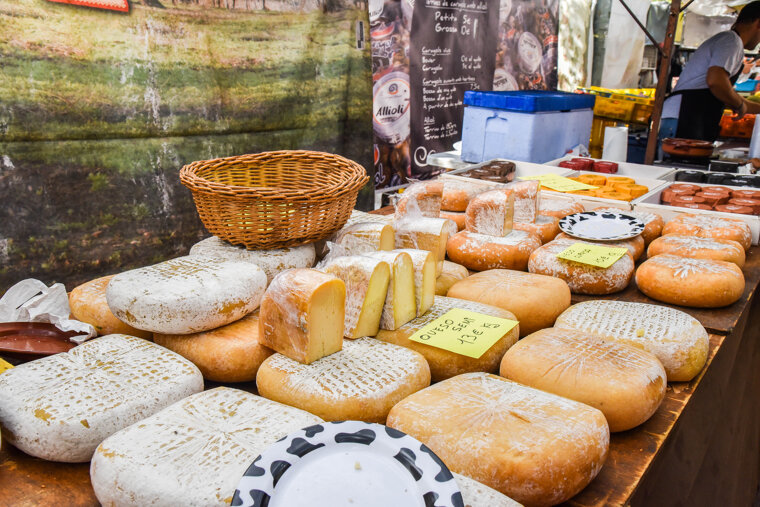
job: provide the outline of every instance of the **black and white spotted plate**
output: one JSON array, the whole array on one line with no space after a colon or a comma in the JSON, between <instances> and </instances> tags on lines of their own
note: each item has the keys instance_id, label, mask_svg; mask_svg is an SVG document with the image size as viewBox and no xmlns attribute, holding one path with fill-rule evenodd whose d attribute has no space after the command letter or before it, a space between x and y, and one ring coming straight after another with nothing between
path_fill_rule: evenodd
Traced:
<instances>
[{"instance_id":1,"label":"black and white spotted plate","mask_svg":"<svg viewBox=\"0 0 760 507\"><path fill-rule=\"evenodd\" d=\"M637 218L623 212L593 211L587 211L566 216L559 221L559 228L567 234L580 239L597 240L621 240L635 237L644 230L645 224Z\"/></svg>"},{"instance_id":2,"label":"black and white spotted plate","mask_svg":"<svg viewBox=\"0 0 760 507\"><path fill-rule=\"evenodd\" d=\"M274 444L255 459L240 481L231 503L235 507L331 507L346 506L367 507L408 506L431 507L465 507L458 485L446 465L424 444L400 431L378 424L355 421L325 423L308 427L290 434Z\"/></svg>"}]
</instances>

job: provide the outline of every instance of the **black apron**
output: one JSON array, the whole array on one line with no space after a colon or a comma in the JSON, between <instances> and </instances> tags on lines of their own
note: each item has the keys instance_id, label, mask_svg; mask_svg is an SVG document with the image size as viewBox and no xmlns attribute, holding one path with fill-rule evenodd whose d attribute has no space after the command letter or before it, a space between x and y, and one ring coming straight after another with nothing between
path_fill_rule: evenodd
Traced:
<instances>
[{"instance_id":1,"label":"black apron","mask_svg":"<svg viewBox=\"0 0 760 507\"><path fill-rule=\"evenodd\" d=\"M702 89L680 90L674 92L669 96L681 95L681 102L676 133L676 138L695 139L713 142L718 138L720 131L720 122L726 105L714 96L709 89ZM730 77L731 86L735 84L743 68L743 64L736 73Z\"/></svg>"}]
</instances>

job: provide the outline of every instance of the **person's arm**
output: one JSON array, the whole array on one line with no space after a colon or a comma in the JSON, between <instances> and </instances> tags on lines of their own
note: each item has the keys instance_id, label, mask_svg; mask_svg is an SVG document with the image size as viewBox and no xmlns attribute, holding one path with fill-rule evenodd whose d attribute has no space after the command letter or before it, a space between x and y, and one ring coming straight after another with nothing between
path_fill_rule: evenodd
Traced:
<instances>
[{"instance_id":1,"label":"person's arm","mask_svg":"<svg viewBox=\"0 0 760 507\"><path fill-rule=\"evenodd\" d=\"M706 82L711 92L714 96L728 107L735 111L739 118L748 112L751 103L737 94L730 81L728 73L725 69L719 66L710 66L706 75Z\"/></svg>"}]
</instances>

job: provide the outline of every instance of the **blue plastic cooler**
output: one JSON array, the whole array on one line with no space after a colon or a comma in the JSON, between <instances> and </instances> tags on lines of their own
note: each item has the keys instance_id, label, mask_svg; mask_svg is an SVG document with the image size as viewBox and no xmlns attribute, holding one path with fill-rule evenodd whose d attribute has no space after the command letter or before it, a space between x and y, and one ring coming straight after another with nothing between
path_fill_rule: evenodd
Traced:
<instances>
[{"instance_id":1,"label":"blue plastic cooler","mask_svg":"<svg viewBox=\"0 0 760 507\"><path fill-rule=\"evenodd\" d=\"M467 162L477 163L496 158L501 158L538 163L546 162L560 157L579 144L589 146L595 99L594 95L541 91L466 91L464 97L465 108L463 122L461 159Z\"/></svg>"}]
</instances>

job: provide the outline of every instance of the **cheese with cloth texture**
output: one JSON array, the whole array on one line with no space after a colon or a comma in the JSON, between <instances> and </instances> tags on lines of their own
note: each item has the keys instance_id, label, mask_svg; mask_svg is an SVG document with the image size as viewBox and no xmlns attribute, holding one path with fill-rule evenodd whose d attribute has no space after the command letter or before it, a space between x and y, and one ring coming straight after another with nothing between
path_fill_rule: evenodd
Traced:
<instances>
[{"instance_id":1,"label":"cheese with cloth texture","mask_svg":"<svg viewBox=\"0 0 760 507\"><path fill-rule=\"evenodd\" d=\"M185 256L118 274L109 282L106 292L108 305L117 318L136 328L156 333L173 334L189 334L212 329L231 323L254 311L258 306L266 286L266 274L253 263L195 256Z\"/></svg>"},{"instance_id":2,"label":"cheese with cloth texture","mask_svg":"<svg viewBox=\"0 0 760 507\"><path fill-rule=\"evenodd\" d=\"M205 379L220 382L245 382L255 380L256 372L263 361L272 354L272 350L262 345L259 339L259 311L257 310L235 322L213 330L187 335L154 334L154 342L184 357L195 364L199 368Z\"/></svg>"},{"instance_id":3,"label":"cheese with cloth texture","mask_svg":"<svg viewBox=\"0 0 760 507\"><path fill-rule=\"evenodd\" d=\"M323 268L324 272L342 280L346 287L344 333L344 337L353 339L365 336L374 336L378 331L390 280L390 267L388 263L379 259L366 256L347 256L335 258Z\"/></svg>"},{"instance_id":4,"label":"cheese with cloth texture","mask_svg":"<svg viewBox=\"0 0 760 507\"><path fill-rule=\"evenodd\" d=\"M116 334L125 334L149 340L153 334L148 331L139 330L119 320L112 312L108 306L106 298L106 288L113 275L95 279L74 288L69 295L69 304L73 318L91 325L96 329L99 335Z\"/></svg>"},{"instance_id":5,"label":"cheese with cloth texture","mask_svg":"<svg viewBox=\"0 0 760 507\"><path fill-rule=\"evenodd\" d=\"M417 312L415 286L415 270L410 254L400 250L372 252L365 255L389 263L391 275L380 322L380 329L394 330L415 318Z\"/></svg>"},{"instance_id":6,"label":"cheese with cloth texture","mask_svg":"<svg viewBox=\"0 0 760 507\"><path fill-rule=\"evenodd\" d=\"M293 269L281 273L275 277L263 297L261 303L259 322L259 339L262 344L295 360L307 364L340 350L343 342L346 289L344 282L338 278L313 269Z\"/></svg>"},{"instance_id":7,"label":"cheese with cloth texture","mask_svg":"<svg viewBox=\"0 0 760 507\"><path fill-rule=\"evenodd\" d=\"M438 296L446 296L449 290L455 283L468 277L470 272L463 266L450 261L444 261L443 270L441 274L436 280L435 294Z\"/></svg>"},{"instance_id":8,"label":"cheese with cloth texture","mask_svg":"<svg viewBox=\"0 0 760 507\"><path fill-rule=\"evenodd\" d=\"M427 312L432 305L435 297L436 275L435 271L436 267L435 256L430 251L411 249L400 249L399 251L404 252L410 255L414 269L415 296L417 311L416 316L420 316Z\"/></svg>"},{"instance_id":9,"label":"cheese with cloth texture","mask_svg":"<svg viewBox=\"0 0 760 507\"><path fill-rule=\"evenodd\" d=\"M148 341L127 335L113 334L88 341L66 353L61 353L16 366L0 375L0 423L3 429L3 438L27 454L47 460L73 463L89 461L98 444L110 435L149 416L180 399L203 390L203 379L199 370L190 362L175 353Z\"/></svg>"},{"instance_id":10,"label":"cheese with cloth texture","mask_svg":"<svg viewBox=\"0 0 760 507\"><path fill-rule=\"evenodd\" d=\"M410 340L412 335L439 317L453 309L462 309L505 319L515 320L514 315L508 311L489 305L449 297L437 296L431 309L424 315L413 320L394 331L381 330L375 338L379 340L408 348L422 354L429 363L432 379L435 382L463 373L480 371L491 372L497 372L499 363L507 349L517 342L519 335L519 324L507 332L479 358L474 358L422 343Z\"/></svg>"},{"instance_id":11,"label":"cheese with cloth texture","mask_svg":"<svg viewBox=\"0 0 760 507\"><path fill-rule=\"evenodd\" d=\"M393 250L395 243L395 239L393 227L391 225L378 222L359 222L343 228L335 235L335 242L343 247L353 255L380 250Z\"/></svg>"},{"instance_id":12,"label":"cheese with cloth texture","mask_svg":"<svg viewBox=\"0 0 760 507\"><path fill-rule=\"evenodd\" d=\"M558 328L548 328L529 335L508 350L501 362L500 372L502 376L528 386L581 402L598 409L604 413L612 432L624 431L639 425L651 417L664 399L667 386L666 372L657 358L652 354L630 344L607 340L587 332Z\"/></svg>"},{"instance_id":13,"label":"cheese with cloth texture","mask_svg":"<svg viewBox=\"0 0 760 507\"><path fill-rule=\"evenodd\" d=\"M465 226L466 230L476 233L493 236L503 237L509 234L513 227L514 203L514 194L507 190L492 190L480 194L470 201L465 214Z\"/></svg>"},{"instance_id":14,"label":"cheese with cloth texture","mask_svg":"<svg viewBox=\"0 0 760 507\"><path fill-rule=\"evenodd\" d=\"M186 398L104 440L97 448L90 467L91 482L97 498L104 505L136 506L230 506L239 481L254 459L279 439L296 430L323 422L317 416L240 390L220 387Z\"/></svg>"},{"instance_id":15,"label":"cheese with cloth texture","mask_svg":"<svg viewBox=\"0 0 760 507\"><path fill-rule=\"evenodd\" d=\"M249 250L244 247L232 245L213 235L197 243L191 247L189 255L194 256L217 257L228 260L243 261L252 263L263 269L267 277L267 285L280 272L288 269L313 267L316 257L314 244L309 244L279 249L265 250Z\"/></svg>"},{"instance_id":16,"label":"cheese with cloth texture","mask_svg":"<svg viewBox=\"0 0 760 507\"><path fill-rule=\"evenodd\" d=\"M343 350L309 365L303 365L278 354L272 356L264 362L257 376L257 387L261 396L308 411L330 421L349 420L384 423L388 413L394 405L411 394L430 385L430 371L427 363L421 355L405 348L379 341L369 337L344 342Z\"/></svg>"},{"instance_id":17,"label":"cheese with cloth texture","mask_svg":"<svg viewBox=\"0 0 760 507\"><path fill-rule=\"evenodd\" d=\"M609 429L603 414L595 408L486 373L470 373L449 379L413 394L396 405L389 414L387 425L404 432L421 441L440 457L452 471L474 479L526 505L553 505L569 499L583 489L601 470L609 450Z\"/></svg>"},{"instance_id":18,"label":"cheese with cloth texture","mask_svg":"<svg viewBox=\"0 0 760 507\"><path fill-rule=\"evenodd\" d=\"M639 347L655 355L664 367L669 381L689 381L699 373L706 362L709 344L708 334L702 325L693 317L681 311L658 305L613 301L594 300L575 304L558 317L554 327L573 329L595 334L607 339L619 341Z\"/></svg>"},{"instance_id":19,"label":"cheese with cloth texture","mask_svg":"<svg viewBox=\"0 0 760 507\"><path fill-rule=\"evenodd\" d=\"M479 482L462 475L456 473L452 473L458 486L459 486L465 507L521 507L521 505L507 496Z\"/></svg>"},{"instance_id":20,"label":"cheese with cloth texture","mask_svg":"<svg viewBox=\"0 0 760 507\"><path fill-rule=\"evenodd\" d=\"M440 275L446 254L446 246L449 236L457 229L456 224L449 220L438 218L417 217L413 219L407 218L394 222L396 248L407 248L425 250L433 252L436 257L436 276Z\"/></svg>"}]
</instances>

